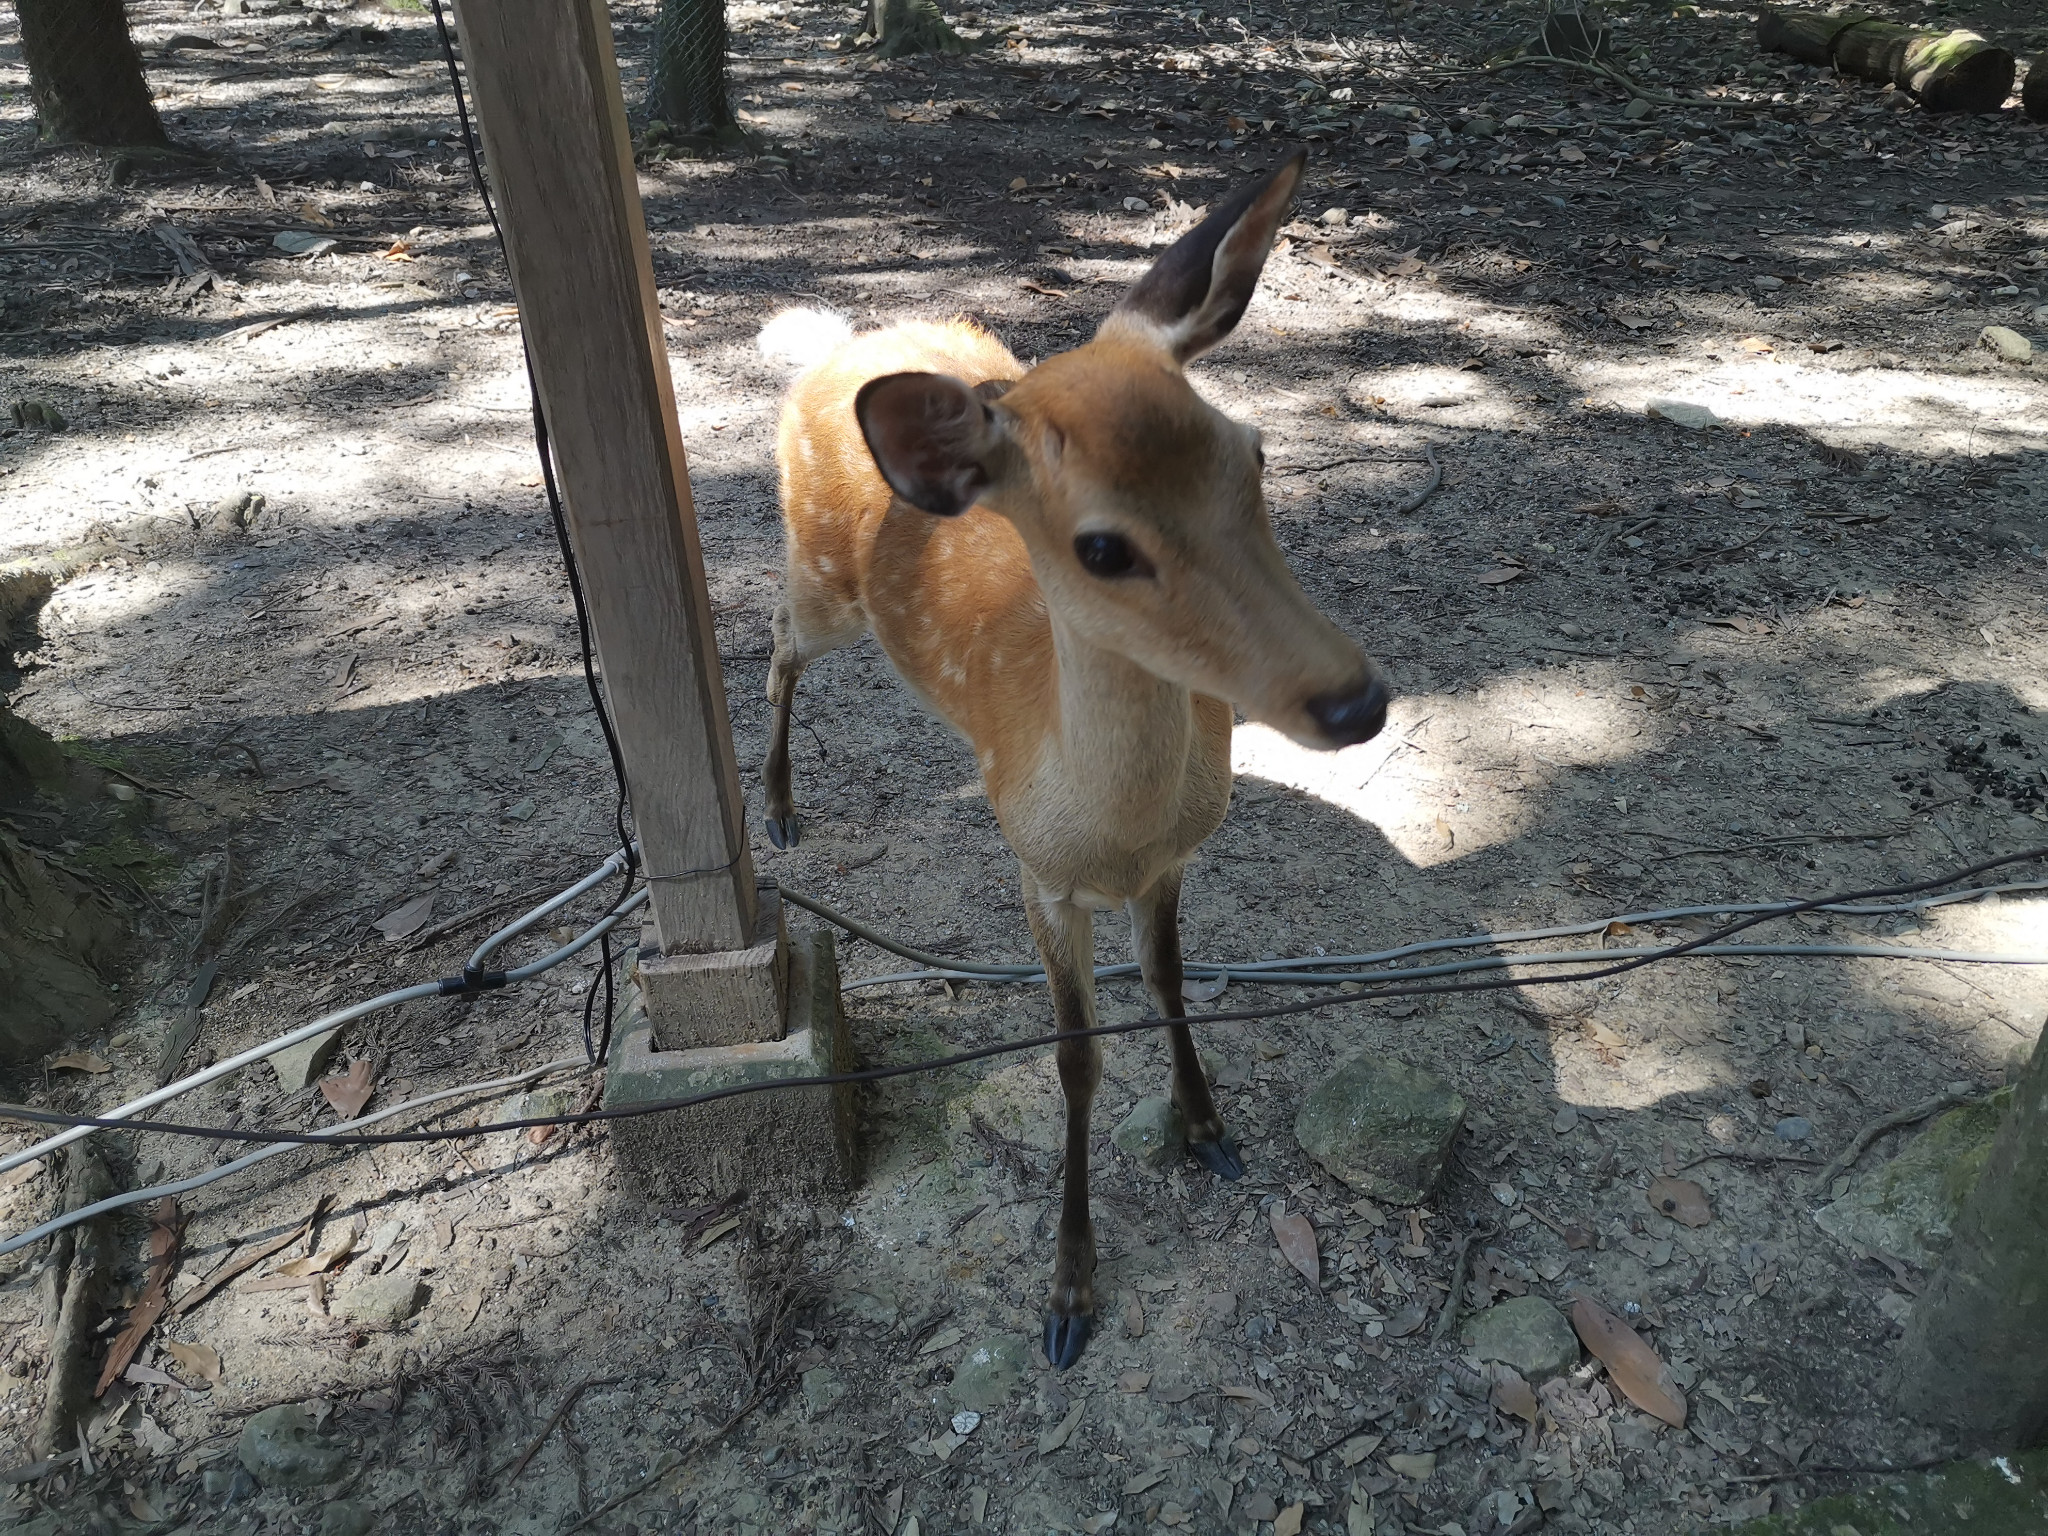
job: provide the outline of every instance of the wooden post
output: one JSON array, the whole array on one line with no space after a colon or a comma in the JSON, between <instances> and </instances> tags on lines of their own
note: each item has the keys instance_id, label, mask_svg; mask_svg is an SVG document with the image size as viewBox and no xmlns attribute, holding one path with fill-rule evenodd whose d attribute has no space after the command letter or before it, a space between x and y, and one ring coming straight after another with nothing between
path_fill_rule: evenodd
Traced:
<instances>
[{"instance_id":1,"label":"wooden post","mask_svg":"<svg viewBox=\"0 0 2048 1536\"><path fill-rule=\"evenodd\" d=\"M604 0L454 0L462 48L529 354L552 436L554 456L625 766L646 869L655 878L650 900L659 947L668 954L745 950L757 943L757 895L699 539L688 484L632 151Z\"/></svg>"}]
</instances>

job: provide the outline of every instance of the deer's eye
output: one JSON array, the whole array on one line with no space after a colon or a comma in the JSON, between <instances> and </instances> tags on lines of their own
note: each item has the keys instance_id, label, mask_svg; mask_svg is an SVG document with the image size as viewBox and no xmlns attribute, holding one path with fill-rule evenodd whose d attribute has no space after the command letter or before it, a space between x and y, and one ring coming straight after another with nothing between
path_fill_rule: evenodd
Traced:
<instances>
[{"instance_id":1,"label":"deer's eye","mask_svg":"<svg viewBox=\"0 0 2048 1536\"><path fill-rule=\"evenodd\" d=\"M1152 574L1152 568L1124 537L1113 533L1089 533L1078 536L1074 542L1076 555L1083 568L1093 575L1106 579Z\"/></svg>"}]
</instances>

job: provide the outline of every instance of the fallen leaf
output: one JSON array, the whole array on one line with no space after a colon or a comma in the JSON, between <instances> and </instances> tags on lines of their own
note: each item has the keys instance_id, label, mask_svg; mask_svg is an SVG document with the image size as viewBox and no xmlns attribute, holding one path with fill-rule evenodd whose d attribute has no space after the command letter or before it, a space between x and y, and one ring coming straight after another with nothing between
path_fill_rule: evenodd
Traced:
<instances>
[{"instance_id":1,"label":"fallen leaf","mask_svg":"<svg viewBox=\"0 0 2048 1536\"><path fill-rule=\"evenodd\" d=\"M736 1230L742 1222L739 1216L732 1216L719 1221L708 1228L698 1242L698 1251L702 1251L721 1238Z\"/></svg>"},{"instance_id":2,"label":"fallen leaf","mask_svg":"<svg viewBox=\"0 0 2048 1536\"><path fill-rule=\"evenodd\" d=\"M150 1236L150 1260L144 1292L121 1331L111 1345L93 1395L99 1398L124 1371L167 1307L169 1284L181 1251L184 1219L174 1199L166 1194L156 1204Z\"/></svg>"},{"instance_id":3,"label":"fallen leaf","mask_svg":"<svg viewBox=\"0 0 2048 1536\"><path fill-rule=\"evenodd\" d=\"M1386 1337L1403 1338L1419 1331L1428 1315L1427 1307L1418 1301L1402 1308L1384 1322L1384 1332Z\"/></svg>"},{"instance_id":4,"label":"fallen leaf","mask_svg":"<svg viewBox=\"0 0 2048 1536\"><path fill-rule=\"evenodd\" d=\"M1225 970L1210 980L1200 981L1184 978L1181 988L1183 1002L1196 1003L1211 1001L1222 994L1229 984L1229 975Z\"/></svg>"},{"instance_id":5,"label":"fallen leaf","mask_svg":"<svg viewBox=\"0 0 2048 1536\"><path fill-rule=\"evenodd\" d=\"M378 919L372 925L388 940L394 941L407 938L426 926L438 896L438 891L429 891Z\"/></svg>"},{"instance_id":6,"label":"fallen leaf","mask_svg":"<svg viewBox=\"0 0 2048 1536\"><path fill-rule=\"evenodd\" d=\"M1386 1458L1387 1466L1398 1475L1416 1481L1426 1481L1434 1475L1437 1459L1435 1453L1404 1453L1391 1455Z\"/></svg>"},{"instance_id":7,"label":"fallen leaf","mask_svg":"<svg viewBox=\"0 0 2048 1536\"><path fill-rule=\"evenodd\" d=\"M1247 1385L1231 1384L1221 1384L1217 1389L1222 1396L1235 1400L1251 1402L1265 1408L1271 1408L1275 1402L1269 1395L1258 1389Z\"/></svg>"},{"instance_id":8,"label":"fallen leaf","mask_svg":"<svg viewBox=\"0 0 2048 1536\"><path fill-rule=\"evenodd\" d=\"M1660 1355L1628 1325L1589 1297L1582 1295L1574 1304L1570 1316L1575 1330L1589 1351L1605 1365L1613 1382L1636 1407L1678 1428L1684 1428L1687 1414L1686 1400Z\"/></svg>"},{"instance_id":9,"label":"fallen leaf","mask_svg":"<svg viewBox=\"0 0 2048 1536\"><path fill-rule=\"evenodd\" d=\"M321 1093L344 1121L356 1119L375 1091L369 1060L357 1060L351 1063L346 1073L326 1076L320 1079L319 1086Z\"/></svg>"},{"instance_id":10,"label":"fallen leaf","mask_svg":"<svg viewBox=\"0 0 2048 1536\"><path fill-rule=\"evenodd\" d=\"M1526 570L1521 567L1503 567L1482 574L1476 578L1481 584L1500 586L1512 581L1526 574Z\"/></svg>"},{"instance_id":11,"label":"fallen leaf","mask_svg":"<svg viewBox=\"0 0 2048 1536\"><path fill-rule=\"evenodd\" d=\"M1742 351L1757 355L1775 353L1775 344L1766 338L1759 336L1749 336L1741 339L1737 344Z\"/></svg>"},{"instance_id":12,"label":"fallen leaf","mask_svg":"<svg viewBox=\"0 0 2048 1536\"><path fill-rule=\"evenodd\" d=\"M1354 1467L1374 1453L1384 1441L1385 1435L1376 1433L1356 1436L1342 1444L1338 1449L1339 1459L1345 1468Z\"/></svg>"},{"instance_id":13,"label":"fallen leaf","mask_svg":"<svg viewBox=\"0 0 2048 1536\"><path fill-rule=\"evenodd\" d=\"M1646 1192L1646 1198L1654 1210L1687 1227L1705 1226L1711 1220L1711 1211L1704 1187L1693 1181L1664 1176L1654 1180Z\"/></svg>"},{"instance_id":14,"label":"fallen leaf","mask_svg":"<svg viewBox=\"0 0 2048 1536\"><path fill-rule=\"evenodd\" d=\"M1034 280L1026 278L1019 281L1020 289L1046 296L1061 298L1067 297L1067 291L1042 285Z\"/></svg>"},{"instance_id":15,"label":"fallen leaf","mask_svg":"<svg viewBox=\"0 0 2048 1536\"><path fill-rule=\"evenodd\" d=\"M1120 1391L1129 1394L1138 1394L1146 1391L1152 1379L1152 1373L1148 1371L1134 1370L1123 1373L1118 1379L1117 1384Z\"/></svg>"},{"instance_id":16,"label":"fallen leaf","mask_svg":"<svg viewBox=\"0 0 2048 1536\"><path fill-rule=\"evenodd\" d=\"M217 1386L222 1378L222 1361L217 1351L205 1345L188 1344L173 1340L164 1342L164 1350L181 1371Z\"/></svg>"},{"instance_id":17,"label":"fallen leaf","mask_svg":"<svg viewBox=\"0 0 2048 1536\"><path fill-rule=\"evenodd\" d=\"M75 1070L93 1074L102 1074L112 1071L112 1065L89 1050L80 1050L50 1059L48 1065L51 1070Z\"/></svg>"},{"instance_id":18,"label":"fallen leaf","mask_svg":"<svg viewBox=\"0 0 2048 1536\"><path fill-rule=\"evenodd\" d=\"M956 1327L949 1327L936 1334L919 1349L919 1356L936 1353L958 1344L964 1337L963 1331Z\"/></svg>"},{"instance_id":19,"label":"fallen leaf","mask_svg":"<svg viewBox=\"0 0 2048 1536\"><path fill-rule=\"evenodd\" d=\"M1133 1496L1142 1493L1155 1486L1166 1478L1169 1469L1163 1466L1137 1475L1126 1482L1122 1492L1127 1496Z\"/></svg>"},{"instance_id":20,"label":"fallen leaf","mask_svg":"<svg viewBox=\"0 0 2048 1536\"><path fill-rule=\"evenodd\" d=\"M1304 1502L1296 1502L1281 1511L1273 1524L1273 1536L1299 1536L1305 1515L1306 1506Z\"/></svg>"},{"instance_id":21,"label":"fallen leaf","mask_svg":"<svg viewBox=\"0 0 2048 1536\"><path fill-rule=\"evenodd\" d=\"M1041 1433L1036 1446L1037 1454L1042 1457L1052 1454L1065 1445L1081 1421L1085 1405L1084 1399L1075 1403L1065 1417L1051 1430Z\"/></svg>"},{"instance_id":22,"label":"fallen leaf","mask_svg":"<svg viewBox=\"0 0 2048 1536\"><path fill-rule=\"evenodd\" d=\"M1652 327L1656 322L1651 319L1638 316L1619 314L1614 314L1610 316L1619 324L1630 331L1638 331Z\"/></svg>"},{"instance_id":23,"label":"fallen leaf","mask_svg":"<svg viewBox=\"0 0 2048 1536\"><path fill-rule=\"evenodd\" d=\"M1307 1218L1297 1213L1287 1213L1281 1205L1271 1207L1270 1222L1282 1256L1314 1287L1320 1292L1320 1258L1314 1228Z\"/></svg>"},{"instance_id":24,"label":"fallen leaf","mask_svg":"<svg viewBox=\"0 0 2048 1536\"><path fill-rule=\"evenodd\" d=\"M1584 163L1587 158L1584 152L1575 145L1565 144L1559 148L1559 158L1568 163L1577 164Z\"/></svg>"},{"instance_id":25,"label":"fallen leaf","mask_svg":"<svg viewBox=\"0 0 2048 1536\"><path fill-rule=\"evenodd\" d=\"M317 256L333 250L338 243L335 239L298 231L281 231L273 237L272 244L276 249L288 255L308 258Z\"/></svg>"},{"instance_id":26,"label":"fallen leaf","mask_svg":"<svg viewBox=\"0 0 2048 1536\"><path fill-rule=\"evenodd\" d=\"M1503 1412L1519 1417L1532 1424L1537 1421L1539 1410L1535 1393L1526 1380L1518 1374L1496 1381L1489 1394L1492 1404Z\"/></svg>"}]
</instances>

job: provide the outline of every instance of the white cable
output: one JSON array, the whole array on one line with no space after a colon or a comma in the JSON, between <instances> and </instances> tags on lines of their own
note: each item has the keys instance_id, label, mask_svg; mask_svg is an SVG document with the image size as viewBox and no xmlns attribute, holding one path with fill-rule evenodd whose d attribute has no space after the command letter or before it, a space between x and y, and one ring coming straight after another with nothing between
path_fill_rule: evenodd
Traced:
<instances>
[{"instance_id":1,"label":"white cable","mask_svg":"<svg viewBox=\"0 0 2048 1536\"><path fill-rule=\"evenodd\" d=\"M278 1154L309 1145L302 1141L272 1143L196 1176L126 1192L68 1212L0 1243L0 1257L104 1213L165 1196L181 1195L203 1187ZM315 1129L310 1135L325 1137L355 1132L410 1110L470 1094L497 1092L566 1070L589 1067L582 1057L566 1058L502 1078L458 1086L415 1097L353 1120Z\"/></svg>"},{"instance_id":2,"label":"white cable","mask_svg":"<svg viewBox=\"0 0 2048 1536\"><path fill-rule=\"evenodd\" d=\"M279 1051L386 1008L429 997L450 995L437 980L399 989L341 1009L94 1117L101 1119L127 1119L273 1055ZM630 894L604 918L569 943L530 964L505 972L506 984L523 981L569 959L607 933L648 898L645 886ZM43 1157L103 1127L78 1126L53 1135L26 1148L0 1158L0 1174ZM480 955L529 926L537 914L544 916L562 906L564 897L557 897L492 936ZM614 855L599 871L574 887L571 894L579 894L618 870L623 855Z\"/></svg>"}]
</instances>

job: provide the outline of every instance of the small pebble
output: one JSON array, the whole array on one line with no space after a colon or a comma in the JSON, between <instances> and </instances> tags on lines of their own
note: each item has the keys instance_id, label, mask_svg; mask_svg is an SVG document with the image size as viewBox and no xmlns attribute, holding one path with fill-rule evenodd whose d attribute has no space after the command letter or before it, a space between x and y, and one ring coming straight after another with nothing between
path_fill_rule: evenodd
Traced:
<instances>
[{"instance_id":1,"label":"small pebble","mask_svg":"<svg viewBox=\"0 0 2048 1536\"><path fill-rule=\"evenodd\" d=\"M1812 1127L1809 1119L1799 1116L1791 1116L1779 1120L1774 1128L1774 1133L1779 1139L1791 1142L1803 1141L1811 1135Z\"/></svg>"}]
</instances>

